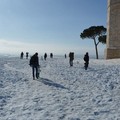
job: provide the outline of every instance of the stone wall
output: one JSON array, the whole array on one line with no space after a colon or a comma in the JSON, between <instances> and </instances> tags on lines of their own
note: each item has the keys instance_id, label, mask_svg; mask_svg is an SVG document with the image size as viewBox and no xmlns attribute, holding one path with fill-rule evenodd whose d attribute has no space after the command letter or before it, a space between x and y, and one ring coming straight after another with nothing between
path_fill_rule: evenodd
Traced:
<instances>
[{"instance_id":1,"label":"stone wall","mask_svg":"<svg viewBox=\"0 0 120 120\"><path fill-rule=\"evenodd\" d=\"M107 18L108 16L107 21L107 44L106 55L106 59L116 58L120 58L120 0L108 0L108 14Z\"/></svg>"}]
</instances>

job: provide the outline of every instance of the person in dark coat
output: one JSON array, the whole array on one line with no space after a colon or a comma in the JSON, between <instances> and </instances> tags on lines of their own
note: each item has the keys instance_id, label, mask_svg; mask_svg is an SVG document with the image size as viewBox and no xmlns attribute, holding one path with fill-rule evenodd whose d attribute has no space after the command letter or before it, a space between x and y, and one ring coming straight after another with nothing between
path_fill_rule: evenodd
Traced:
<instances>
[{"instance_id":1,"label":"person in dark coat","mask_svg":"<svg viewBox=\"0 0 120 120\"><path fill-rule=\"evenodd\" d=\"M50 53L50 58L53 58L53 53Z\"/></svg>"},{"instance_id":2,"label":"person in dark coat","mask_svg":"<svg viewBox=\"0 0 120 120\"><path fill-rule=\"evenodd\" d=\"M47 57L47 53L45 53L44 55L44 59L45 61Z\"/></svg>"},{"instance_id":3,"label":"person in dark coat","mask_svg":"<svg viewBox=\"0 0 120 120\"><path fill-rule=\"evenodd\" d=\"M20 58L23 59L24 54L25 53L21 52Z\"/></svg>"},{"instance_id":4,"label":"person in dark coat","mask_svg":"<svg viewBox=\"0 0 120 120\"><path fill-rule=\"evenodd\" d=\"M69 55L69 60L70 66L73 66L74 54L74 52L70 52Z\"/></svg>"},{"instance_id":5,"label":"person in dark coat","mask_svg":"<svg viewBox=\"0 0 120 120\"><path fill-rule=\"evenodd\" d=\"M26 52L26 59L28 59L28 54L30 53Z\"/></svg>"},{"instance_id":6,"label":"person in dark coat","mask_svg":"<svg viewBox=\"0 0 120 120\"><path fill-rule=\"evenodd\" d=\"M85 69L86 70L87 70L89 63L89 55L87 51L85 55L84 54L84 58L85 64L84 62L85 67L84 65Z\"/></svg>"},{"instance_id":7,"label":"person in dark coat","mask_svg":"<svg viewBox=\"0 0 120 120\"><path fill-rule=\"evenodd\" d=\"M30 61L30 65L32 68L33 81L34 79L35 81L35 76L38 80L39 76L39 71L38 73L39 65L39 60L38 53L36 53L31 57Z\"/></svg>"},{"instance_id":8,"label":"person in dark coat","mask_svg":"<svg viewBox=\"0 0 120 120\"><path fill-rule=\"evenodd\" d=\"M65 58L67 58L67 55L65 53Z\"/></svg>"}]
</instances>

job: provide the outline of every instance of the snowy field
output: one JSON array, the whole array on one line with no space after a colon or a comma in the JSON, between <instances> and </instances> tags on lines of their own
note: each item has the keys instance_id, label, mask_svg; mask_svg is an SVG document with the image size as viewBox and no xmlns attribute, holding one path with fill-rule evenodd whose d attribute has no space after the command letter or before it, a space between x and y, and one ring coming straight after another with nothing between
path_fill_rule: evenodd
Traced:
<instances>
[{"instance_id":1,"label":"snowy field","mask_svg":"<svg viewBox=\"0 0 120 120\"><path fill-rule=\"evenodd\" d=\"M41 70L41 78L37 80L32 80L31 69L29 65L29 60L24 59L22 60L16 57L0 57L0 120L120 120L120 59L104 60L102 59L98 60L94 59L90 59L90 64L88 70L86 71L83 66L84 62L83 59L74 59L74 67L69 67L69 59L62 58L56 58L58 57L52 59L48 58L47 61L40 60Z\"/></svg>"}]
</instances>

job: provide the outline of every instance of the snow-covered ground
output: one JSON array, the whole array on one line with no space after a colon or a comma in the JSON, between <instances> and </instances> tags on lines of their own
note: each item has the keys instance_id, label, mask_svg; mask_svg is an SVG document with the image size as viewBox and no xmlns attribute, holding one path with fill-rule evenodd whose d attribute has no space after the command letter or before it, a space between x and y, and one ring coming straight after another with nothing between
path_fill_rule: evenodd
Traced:
<instances>
[{"instance_id":1,"label":"snow-covered ground","mask_svg":"<svg viewBox=\"0 0 120 120\"><path fill-rule=\"evenodd\" d=\"M29 60L24 59L22 60L16 57L1 57L0 60L0 120L120 120L120 59L104 60L102 59L98 60L94 59L90 59L90 64L88 70L84 70L84 63L83 59L74 59L74 67L69 67L69 59L62 58L58 57L52 59L48 58L47 61L40 60L41 70L41 78L37 80L32 80L31 69L29 65Z\"/></svg>"}]
</instances>

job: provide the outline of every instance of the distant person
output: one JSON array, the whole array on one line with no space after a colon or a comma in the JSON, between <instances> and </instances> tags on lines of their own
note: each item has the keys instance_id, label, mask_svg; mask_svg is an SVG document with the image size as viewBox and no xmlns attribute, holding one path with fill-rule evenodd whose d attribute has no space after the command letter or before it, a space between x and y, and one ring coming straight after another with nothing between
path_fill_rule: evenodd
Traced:
<instances>
[{"instance_id":1,"label":"distant person","mask_svg":"<svg viewBox=\"0 0 120 120\"><path fill-rule=\"evenodd\" d=\"M73 66L74 54L74 52L70 52L69 55L69 60L70 66Z\"/></svg>"},{"instance_id":2,"label":"distant person","mask_svg":"<svg viewBox=\"0 0 120 120\"><path fill-rule=\"evenodd\" d=\"M83 60L84 58L85 63L84 64L85 70L87 70L89 63L89 55L87 51L86 54L85 53Z\"/></svg>"},{"instance_id":3,"label":"distant person","mask_svg":"<svg viewBox=\"0 0 120 120\"><path fill-rule=\"evenodd\" d=\"M67 55L65 53L65 58L67 58Z\"/></svg>"},{"instance_id":4,"label":"distant person","mask_svg":"<svg viewBox=\"0 0 120 120\"><path fill-rule=\"evenodd\" d=\"M53 53L50 53L50 58L53 58Z\"/></svg>"},{"instance_id":5,"label":"distant person","mask_svg":"<svg viewBox=\"0 0 120 120\"><path fill-rule=\"evenodd\" d=\"M35 76L38 80L39 76L39 70L38 72L39 68L39 59L37 51L31 58L30 61L30 65L32 68L33 81L34 79L35 81Z\"/></svg>"},{"instance_id":6,"label":"distant person","mask_svg":"<svg viewBox=\"0 0 120 120\"><path fill-rule=\"evenodd\" d=\"M47 57L47 53L45 53L44 55L44 59L45 61Z\"/></svg>"},{"instance_id":7,"label":"distant person","mask_svg":"<svg viewBox=\"0 0 120 120\"><path fill-rule=\"evenodd\" d=\"M21 52L20 58L23 59L24 54L25 53Z\"/></svg>"},{"instance_id":8,"label":"distant person","mask_svg":"<svg viewBox=\"0 0 120 120\"><path fill-rule=\"evenodd\" d=\"M28 54L30 53L26 52L26 59L28 59Z\"/></svg>"}]
</instances>

